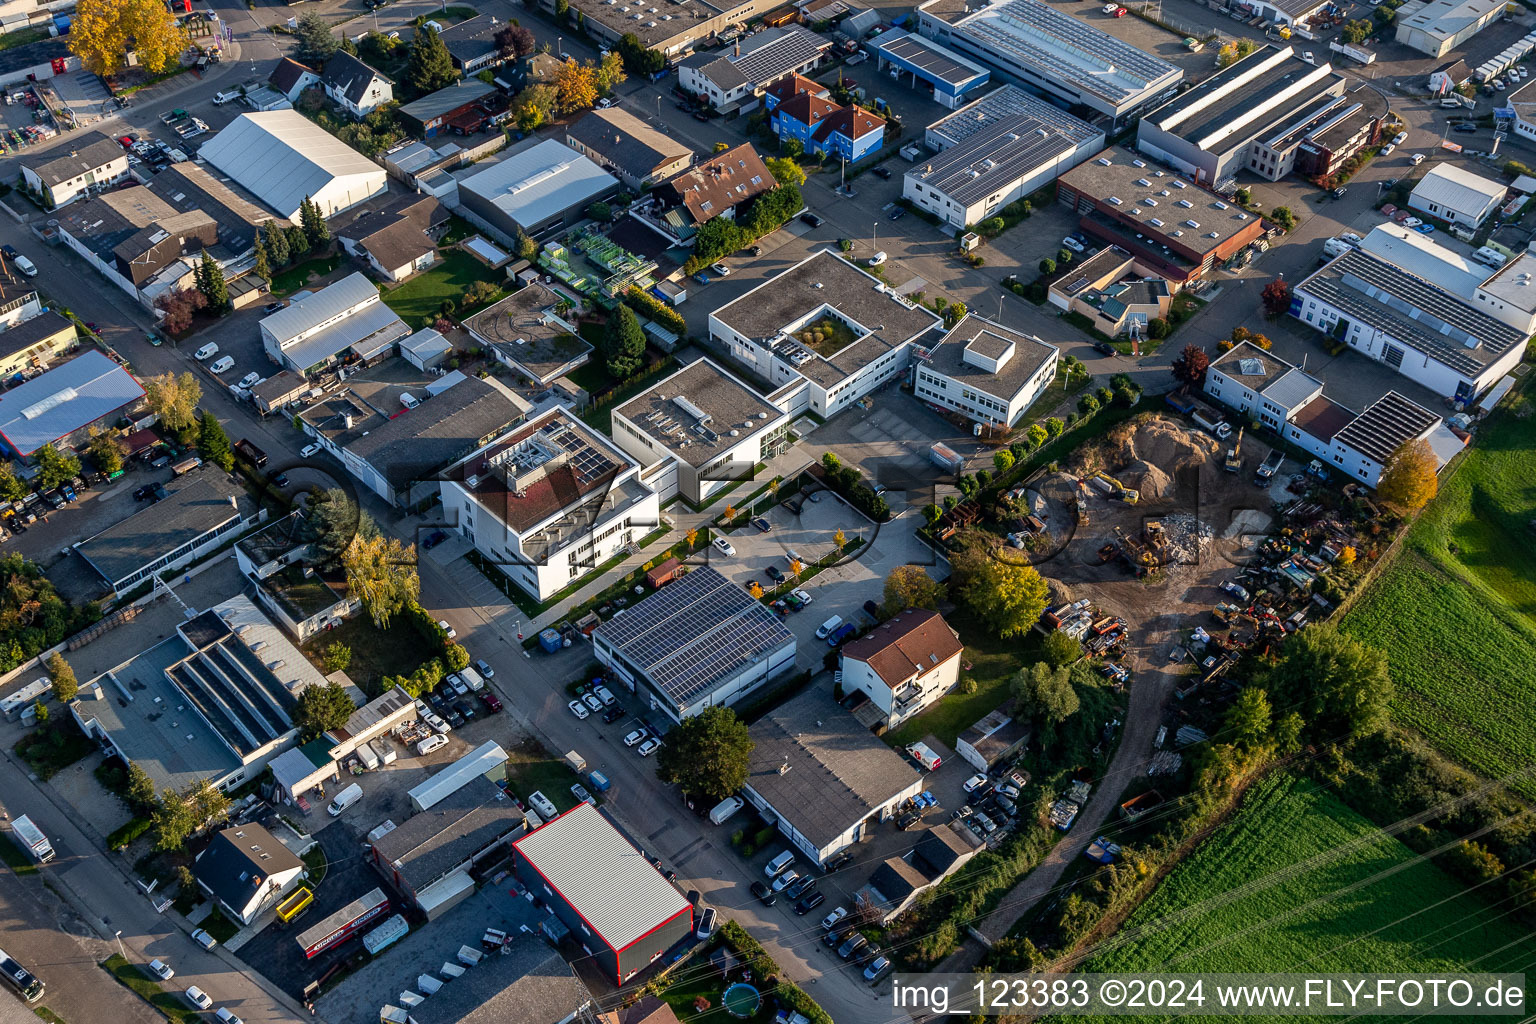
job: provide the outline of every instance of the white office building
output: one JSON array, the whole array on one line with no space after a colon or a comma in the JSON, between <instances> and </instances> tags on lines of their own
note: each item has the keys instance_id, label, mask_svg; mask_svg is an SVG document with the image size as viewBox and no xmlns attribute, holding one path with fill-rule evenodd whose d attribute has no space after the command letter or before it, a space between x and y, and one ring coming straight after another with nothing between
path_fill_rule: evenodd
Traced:
<instances>
[{"instance_id":1,"label":"white office building","mask_svg":"<svg viewBox=\"0 0 1536 1024\"><path fill-rule=\"evenodd\" d=\"M1055 378L1059 349L1035 337L1021 333L970 312L945 335L938 345L915 363L914 392L920 400L943 409L958 412L983 425L1012 427Z\"/></svg>"}]
</instances>

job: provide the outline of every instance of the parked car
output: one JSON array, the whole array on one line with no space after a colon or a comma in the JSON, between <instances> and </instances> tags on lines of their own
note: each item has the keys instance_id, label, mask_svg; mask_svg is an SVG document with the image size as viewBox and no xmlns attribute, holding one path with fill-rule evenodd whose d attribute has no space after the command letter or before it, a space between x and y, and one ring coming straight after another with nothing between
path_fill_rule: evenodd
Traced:
<instances>
[{"instance_id":1,"label":"parked car","mask_svg":"<svg viewBox=\"0 0 1536 1024\"><path fill-rule=\"evenodd\" d=\"M219 347L216 343L210 342L197 349L193 354L195 359L202 361L206 361L219 352Z\"/></svg>"},{"instance_id":2,"label":"parked car","mask_svg":"<svg viewBox=\"0 0 1536 1024\"><path fill-rule=\"evenodd\" d=\"M197 928L191 934L191 938L206 950L210 950L217 945L217 940L209 933L205 929Z\"/></svg>"},{"instance_id":3,"label":"parked car","mask_svg":"<svg viewBox=\"0 0 1536 1024\"><path fill-rule=\"evenodd\" d=\"M883 180L890 180L892 174L890 170L883 166L877 166L871 170L875 175Z\"/></svg>"},{"instance_id":4,"label":"parked car","mask_svg":"<svg viewBox=\"0 0 1536 1024\"><path fill-rule=\"evenodd\" d=\"M865 968L863 975L866 981L871 984L875 984L891 971L892 963L887 957L879 955Z\"/></svg>"},{"instance_id":5,"label":"parked car","mask_svg":"<svg viewBox=\"0 0 1536 1024\"><path fill-rule=\"evenodd\" d=\"M786 578L785 574L775 566L769 565L765 570L768 576L776 583L781 583L785 582Z\"/></svg>"},{"instance_id":6,"label":"parked car","mask_svg":"<svg viewBox=\"0 0 1536 1024\"><path fill-rule=\"evenodd\" d=\"M286 308L286 303L282 301L268 303L263 307L265 312L271 314Z\"/></svg>"},{"instance_id":7,"label":"parked car","mask_svg":"<svg viewBox=\"0 0 1536 1024\"><path fill-rule=\"evenodd\" d=\"M796 883L802 877L798 871L791 869L779 875L773 882L773 889L777 892L783 892L790 886Z\"/></svg>"},{"instance_id":8,"label":"parked car","mask_svg":"<svg viewBox=\"0 0 1536 1024\"><path fill-rule=\"evenodd\" d=\"M964 792L968 794L977 790L988 782L988 777L983 773L977 773L970 777L963 785Z\"/></svg>"},{"instance_id":9,"label":"parked car","mask_svg":"<svg viewBox=\"0 0 1536 1024\"><path fill-rule=\"evenodd\" d=\"M701 912L696 929L696 936L701 939L708 939L713 933L717 923L717 911L711 907L707 907Z\"/></svg>"},{"instance_id":10,"label":"parked car","mask_svg":"<svg viewBox=\"0 0 1536 1024\"><path fill-rule=\"evenodd\" d=\"M465 721L470 721L474 719L477 713L472 703L466 698L462 698L453 704L453 708L462 716Z\"/></svg>"},{"instance_id":11,"label":"parked car","mask_svg":"<svg viewBox=\"0 0 1536 1024\"><path fill-rule=\"evenodd\" d=\"M624 742L626 746L632 747L645 741L649 735L647 730L643 728L638 728L624 736Z\"/></svg>"},{"instance_id":12,"label":"parked car","mask_svg":"<svg viewBox=\"0 0 1536 1024\"><path fill-rule=\"evenodd\" d=\"M453 640L457 638L456 630L444 619L439 619L437 622L438 629L442 630L448 640Z\"/></svg>"},{"instance_id":13,"label":"parked car","mask_svg":"<svg viewBox=\"0 0 1536 1024\"><path fill-rule=\"evenodd\" d=\"M610 708L604 712L602 719L605 724L611 724L615 721L623 717L626 713L622 707L615 706Z\"/></svg>"},{"instance_id":14,"label":"parked car","mask_svg":"<svg viewBox=\"0 0 1536 1024\"><path fill-rule=\"evenodd\" d=\"M487 662L482 659L476 659L473 664L475 669L479 674L486 679L492 679L495 675L494 669Z\"/></svg>"},{"instance_id":15,"label":"parked car","mask_svg":"<svg viewBox=\"0 0 1536 1024\"><path fill-rule=\"evenodd\" d=\"M884 264L888 258L887 253L883 251L878 251L866 261L868 266L878 266Z\"/></svg>"},{"instance_id":16,"label":"parked car","mask_svg":"<svg viewBox=\"0 0 1536 1024\"><path fill-rule=\"evenodd\" d=\"M570 792L578 801L588 803L595 807L596 804L589 791L578 782L570 787Z\"/></svg>"},{"instance_id":17,"label":"parked car","mask_svg":"<svg viewBox=\"0 0 1536 1024\"><path fill-rule=\"evenodd\" d=\"M154 975L164 981L168 981L174 976L175 972L173 968L162 960L157 958L151 961L148 965L148 970Z\"/></svg>"},{"instance_id":18,"label":"parked car","mask_svg":"<svg viewBox=\"0 0 1536 1024\"><path fill-rule=\"evenodd\" d=\"M760 516L752 518L751 523L755 528L764 533L771 532L772 526L768 520Z\"/></svg>"},{"instance_id":19,"label":"parked car","mask_svg":"<svg viewBox=\"0 0 1536 1024\"><path fill-rule=\"evenodd\" d=\"M841 959L848 960L868 944L867 938L861 933L853 931L838 948L838 954Z\"/></svg>"},{"instance_id":20,"label":"parked car","mask_svg":"<svg viewBox=\"0 0 1536 1024\"><path fill-rule=\"evenodd\" d=\"M825 894L819 891L813 891L808 894L795 905L794 911L798 916L803 916L821 905L825 900Z\"/></svg>"},{"instance_id":21,"label":"parked car","mask_svg":"<svg viewBox=\"0 0 1536 1024\"><path fill-rule=\"evenodd\" d=\"M808 606L813 602L813 598L809 593L802 589L794 589L791 593L801 601L803 605Z\"/></svg>"},{"instance_id":22,"label":"parked car","mask_svg":"<svg viewBox=\"0 0 1536 1024\"><path fill-rule=\"evenodd\" d=\"M196 986L192 986L185 990L185 996L188 1001L198 1009L203 1010L211 1009L213 1003L212 999L202 990Z\"/></svg>"},{"instance_id":23,"label":"parked car","mask_svg":"<svg viewBox=\"0 0 1536 1024\"><path fill-rule=\"evenodd\" d=\"M814 877L806 875L795 881L785 889L786 896L791 899L798 899L805 895L818 885Z\"/></svg>"},{"instance_id":24,"label":"parked car","mask_svg":"<svg viewBox=\"0 0 1536 1024\"><path fill-rule=\"evenodd\" d=\"M301 457L306 459L314 457L322 451L322 446L316 442L303 447L300 452Z\"/></svg>"},{"instance_id":25,"label":"parked car","mask_svg":"<svg viewBox=\"0 0 1536 1024\"><path fill-rule=\"evenodd\" d=\"M816 228L821 226L823 222L823 218L813 213L805 212L800 215L800 220L804 223L811 227Z\"/></svg>"},{"instance_id":26,"label":"parked car","mask_svg":"<svg viewBox=\"0 0 1536 1024\"><path fill-rule=\"evenodd\" d=\"M1245 602L1250 599L1250 594L1245 588L1233 581L1224 581L1221 585L1221 590L1226 593L1240 600Z\"/></svg>"},{"instance_id":27,"label":"parked car","mask_svg":"<svg viewBox=\"0 0 1536 1024\"><path fill-rule=\"evenodd\" d=\"M529 794L528 803L543 819L547 821L557 816L558 811L553 803L540 791L535 791Z\"/></svg>"},{"instance_id":28,"label":"parked car","mask_svg":"<svg viewBox=\"0 0 1536 1024\"><path fill-rule=\"evenodd\" d=\"M734 556L735 550L732 544L726 538L718 537L712 541L712 545L724 556Z\"/></svg>"},{"instance_id":29,"label":"parked car","mask_svg":"<svg viewBox=\"0 0 1536 1024\"><path fill-rule=\"evenodd\" d=\"M584 719L588 717L590 713L585 703L580 700L571 700L567 706L578 719Z\"/></svg>"},{"instance_id":30,"label":"parked car","mask_svg":"<svg viewBox=\"0 0 1536 1024\"><path fill-rule=\"evenodd\" d=\"M503 707L502 703L497 696L487 691L480 694L479 697L486 709L488 713L498 713L502 711Z\"/></svg>"},{"instance_id":31,"label":"parked car","mask_svg":"<svg viewBox=\"0 0 1536 1024\"><path fill-rule=\"evenodd\" d=\"M1391 145L1400 145L1404 143L1408 136L1407 131L1401 131L1394 136L1391 140Z\"/></svg>"},{"instance_id":32,"label":"parked car","mask_svg":"<svg viewBox=\"0 0 1536 1024\"><path fill-rule=\"evenodd\" d=\"M710 269L720 276L725 277L729 276L731 272L730 268L722 262L717 262L712 264Z\"/></svg>"},{"instance_id":33,"label":"parked car","mask_svg":"<svg viewBox=\"0 0 1536 1024\"><path fill-rule=\"evenodd\" d=\"M826 915L821 922L821 927L825 930L831 931L840 922L849 915L848 909L844 906L838 906Z\"/></svg>"},{"instance_id":34,"label":"parked car","mask_svg":"<svg viewBox=\"0 0 1536 1024\"><path fill-rule=\"evenodd\" d=\"M846 850L841 852L829 860L823 870L828 874L834 873L845 867L853 861L854 857L852 852Z\"/></svg>"},{"instance_id":35,"label":"parked car","mask_svg":"<svg viewBox=\"0 0 1536 1024\"><path fill-rule=\"evenodd\" d=\"M660 748L662 744L660 740L653 737L641 744L637 751L642 758L648 757L653 753Z\"/></svg>"},{"instance_id":36,"label":"parked car","mask_svg":"<svg viewBox=\"0 0 1536 1024\"><path fill-rule=\"evenodd\" d=\"M766 906L773 906L777 901L777 893L761 880L753 882L750 888L753 895Z\"/></svg>"}]
</instances>

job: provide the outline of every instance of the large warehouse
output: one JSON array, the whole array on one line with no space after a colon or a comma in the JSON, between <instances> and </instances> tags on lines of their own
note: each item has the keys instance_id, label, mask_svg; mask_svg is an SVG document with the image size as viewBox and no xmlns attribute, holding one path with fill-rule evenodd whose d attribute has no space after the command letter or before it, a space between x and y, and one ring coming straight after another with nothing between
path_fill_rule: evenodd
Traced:
<instances>
[{"instance_id":1,"label":"large warehouse","mask_svg":"<svg viewBox=\"0 0 1536 1024\"><path fill-rule=\"evenodd\" d=\"M1309 64L1289 46L1266 45L1146 114L1138 126L1138 149L1203 183L1216 186L1245 169L1274 180L1289 174L1295 147L1311 132L1323 127L1313 121L1342 104L1347 80L1327 63Z\"/></svg>"},{"instance_id":2,"label":"large warehouse","mask_svg":"<svg viewBox=\"0 0 1536 1024\"><path fill-rule=\"evenodd\" d=\"M513 843L515 872L537 897L549 906L581 945L620 985L692 932L692 908L688 900L647 861L633 843L593 806L584 802Z\"/></svg>"},{"instance_id":3,"label":"large warehouse","mask_svg":"<svg viewBox=\"0 0 1536 1024\"><path fill-rule=\"evenodd\" d=\"M642 692L658 710L679 721L711 706L728 705L795 665L795 637L772 611L713 568L701 565L597 628L592 635L595 656L633 691Z\"/></svg>"},{"instance_id":4,"label":"large warehouse","mask_svg":"<svg viewBox=\"0 0 1536 1024\"><path fill-rule=\"evenodd\" d=\"M283 217L297 224L300 204L308 196L327 218L387 190L387 172L293 109L243 114L203 146L198 156L228 175Z\"/></svg>"},{"instance_id":5,"label":"large warehouse","mask_svg":"<svg viewBox=\"0 0 1536 1024\"><path fill-rule=\"evenodd\" d=\"M1069 11L1038 0L1007 0L989 5L966 0L932 0L917 7L918 31L961 55L995 70L997 79L1023 86L1066 108L1081 105L1120 121L1171 93L1183 76L1181 69L1085 23Z\"/></svg>"},{"instance_id":6,"label":"large warehouse","mask_svg":"<svg viewBox=\"0 0 1536 1024\"><path fill-rule=\"evenodd\" d=\"M515 238L518 230L533 235L580 217L587 206L618 191L620 180L587 157L556 140L550 138L512 154L460 180L459 196L464 208L489 229L507 239Z\"/></svg>"},{"instance_id":7,"label":"large warehouse","mask_svg":"<svg viewBox=\"0 0 1536 1024\"><path fill-rule=\"evenodd\" d=\"M1509 6L1502 0L1411 0L1396 12L1396 41L1430 55L1438 57L1461 45L1505 13Z\"/></svg>"},{"instance_id":8,"label":"large warehouse","mask_svg":"<svg viewBox=\"0 0 1536 1024\"><path fill-rule=\"evenodd\" d=\"M1011 84L995 90L927 127L926 144L938 154L918 161L904 176L903 196L958 229L977 224L1005 206L1033 192L1103 149L1104 132Z\"/></svg>"}]
</instances>

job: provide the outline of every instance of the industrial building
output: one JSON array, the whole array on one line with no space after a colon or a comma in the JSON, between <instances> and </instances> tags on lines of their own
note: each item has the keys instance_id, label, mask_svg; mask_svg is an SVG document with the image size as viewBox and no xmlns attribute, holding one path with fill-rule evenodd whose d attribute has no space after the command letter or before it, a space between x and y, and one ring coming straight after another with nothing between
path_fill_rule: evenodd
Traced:
<instances>
[{"instance_id":1,"label":"industrial building","mask_svg":"<svg viewBox=\"0 0 1536 1024\"><path fill-rule=\"evenodd\" d=\"M903 196L957 229L969 229L1015 201L1029 195L1104 149L1104 132L1015 86L1002 86L927 127L925 142L937 155L919 158L903 178Z\"/></svg>"},{"instance_id":2,"label":"industrial building","mask_svg":"<svg viewBox=\"0 0 1536 1024\"><path fill-rule=\"evenodd\" d=\"M1433 392L1467 405L1488 391L1521 362L1536 314L1536 301L1528 297L1528 283L1536 258L1526 253L1479 281L1469 262L1461 266L1400 244L1391 253L1396 262L1362 248L1343 254L1294 287L1290 314L1368 357L1389 366ZM1380 251L1385 243L1377 241L1371 247Z\"/></svg>"},{"instance_id":3,"label":"industrial building","mask_svg":"<svg viewBox=\"0 0 1536 1024\"><path fill-rule=\"evenodd\" d=\"M1196 181L1223 190L1239 170L1248 170L1274 181L1289 173L1297 147L1307 136L1343 114L1348 105L1343 99L1348 82L1325 61L1317 65L1305 60L1288 45L1269 44L1259 48L1146 114L1138 125L1137 148L1145 154L1172 167Z\"/></svg>"},{"instance_id":4,"label":"industrial building","mask_svg":"<svg viewBox=\"0 0 1536 1024\"><path fill-rule=\"evenodd\" d=\"M533 282L468 318L462 326L489 349L499 362L540 386L547 387L564 375L588 363L594 347L578 336L576 326L560 315L560 308L569 301L540 283Z\"/></svg>"},{"instance_id":5,"label":"industrial building","mask_svg":"<svg viewBox=\"0 0 1536 1024\"><path fill-rule=\"evenodd\" d=\"M1027 720L1014 717L1014 707L1011 701L990 713L967 729L957 738L955 748L957 754L978 771L989 773L1005 764L1023 751L1032 735L1032 728Z\"/></svg>"},{"instance_id":6,"label":"industrial building","mask_svg":"<svg viewBox=\"0 0 1536 1024\"><path fill-rule=\"evenodd\" d=\"M127 370L98 349L93 348L0 394L0 437L9 453L26 460L46 444L68 447L83 439L89 428L136 406L144 397L143 387Z\"/></svg>"},{"instance_id":7,"label":"industrial building","mask_svg":"<svg viewBox=\"0 0 1536 1024\"><path fill-rule=\"evenodd\" d=\"M371 362L390 350L394 343L410 334L410 328L382 300L377 287L360 271L306 296L259 320L264 351L274 363L304 375L338 361Z\"/></svg>"},{"instance_id":8,"label":"industrial building","mask_svg":"<svg viewBox=\"0 0 1536 1024\"><path fill-rule=\"evenodd\" d=\"M1477 228L1499 207L1508 191L1504 185L1453 164L1437 163L1418 181L1409 196L1406 205L1438 220L1453 224L1462 224Z\"/></svg>"},{"instance_id":9,"label":"industrial building","mask_svg":"<svg viewBox=\"0 0 1536 1024\"><path fill-rule=\"evenodd\" d=\"M1133 341L1149 337L1148 329L1152 319L1167 316L1171 303L1172 293L1167 281L1154 270L1144 267L1126 250L1116 245L1110 245L1080 263L1075 263L1049 285L1046 298L1053 306L1088 317L1095 328L1111 338L1126 333Z\"/></svg>"},{"instance_id":10,"label":"industrial building","mask_svg":"<svg viewBox=\"0 0 1536 1024\"><path fill-rule=\"evenodd\" d=\"M877 36L872 47L877 69L901 80L902 75L909 76L914 88L931 90L934 102L952 110L964 105L990 83L991 71L982 65L923 36L900 29L893 29Z\"/></svg>"},{"instance_id":11,"label":"industrial building","mask_svg":"<svg viewBox=\"0 0 1536 1024\"><path fill-rule=\"evenodd\" d=\"M105 189L127 178L129 173L128 153L115 140L99 132L90 132L78 137L71 137L64 145L33 155L23 150L19 158L22 181L52 208L64 206L83 196Z\"/></svg>"},{"instance_id":12,"label":"industrial building","mask_svg":"<svg viewBox=\"0 0 1536 1024\"><path fill-rule=\"evenodd\" d=\"M1210 191L1119 147L1113 147L1058 178L1057 202L1078 214L1078 227L1102 244L1118 246L1135 257L1140 265L1162 277L1176 290L1201 277L1265 236L1263 218L1245 211Z\"/></svg>"},{"instance_id":13,"label":"industrial building","mask_svg":"<svg viewBox=\"0 0 1536 1024\"><path fill-rule=\"evenodd\" d=\"M881 923L889 923L910 906L920 894L931 889L965 865L980 849L980 842L975 840L960 822L954 821L924 829L912 849L902 856L888 858L871 873L867 884L856 892L855 901L872 909Z\"/></svg>"},{"instance_id":14,"label":"industrial building","mask_svg":"<svg viewBox=\"0 0 1536 1024\"><path fill-rule=\"evenodd\" d=\"M467 78L401 106L396 111L416 135L424 139L431 139L446 129L457 119L467 114L498 92L494 85L471 78Z\"/></svg>"},{"instance_id":15,"label":"industrial building","mask_svg":"<svg viewBox=\"0 0 1536 1024\"><path fill-rule=\"evenodd\" d=\"M690 148L655 129L636 116L618 107L590 111L566 129L566 144L614 173L631 189L640 189L683 172L692 162L694 154Z\"/></svg>"},{"instance_id":16,"label":"industrial building","mask_svg":"<svg viewBox=\"0 0 1536 1024\"><path fill-rule=\"evenodd\" d=\"M660 522L656 492L640 480L638 466L608 438L557 407L489 440L467 457L444 469L438 480L444 513L484 559L541 602L655 530Z\"/></svg>"},{"instance_id":17,"label":"industrial building","mask_svg":"<svg viewBox=\"0 0 1536 1024\"><path fill-rule=\"evenodd\" d=\"M1461 45L1505 14L1508 5L1500 0L1411 0L1396 11L1396 41L1424 53L1438 57Z\"/></svg>"},{"instance_id":18,"label":"industrial building","mask_svg":"<svg viewBox=\"0 0 1536 1024\"><path fill-rule=\"evenodd\" d=\"M415 720L418 713L413 700L403 688L396 686L353 711L343 727L328 732L298 747L290 748L271 760L268 765L281 800L295 802L304 812L309 810L307 795L318 788L341 778L341 762L348 759L365 744L388 750L385 735L409 721Z\"/></svg>"},{"instance_id":19,"label":"industrial building","mask_svg":"<svg viewBox=\"0 0 1536 1024\"><path fill-rule=\"evenodd\" d=\"M888 381L906 373L916 350L937 344L943 323L936 314L905 299L884 283L830 250L820 250L709 314L710 337L775 387L774 403L792 416L808 410L829 419Z\"/></svg>"},{"instance_id":20,"label":"industrial building","mask_svg":"<svg viewBox=\"0 0 1536 1024\"><path fill-rule=\"evenodd\" d=\"M922 402L958 413L982 425L1012 427L1055 379L1059 348L970 312L915 364L914 380L915 396Z\"/></svg>"},{"instance_id":21,"label":"industrial building","mask_svg":"<svg viewBox=\"0 0 1536 1024\"><path fill-rule=\"evenodd\" d=\"M508 243L521 232L534 235L562 226L582 217L587 206L619 191L620 180L591 160L555 139L546 139L477 170L459 181L459 197L464 209L483 226Z\"/></svg>"},{"instance_id":22,"label":"industrial building","mask_svg":"<svg viewBox=\"0 0 1536 1024\"><path fill-rule=\"evenodd\" d=\"M713 706L728 706L795 665L795 638L774 613L740 587L709 566L698 566L595 629L592 634L594 656L612 671L617 682L648 699L651 705L678 722Z\"/></svg>"},{"instance_id":23,"label":"industrial building","mask_svg":"<svg viewBox=\"0 0 1536 1024\"><path fill-rule=\"evenodd\" d=\"M493 782L506 779L505 767L509 758L506 751L493 741L486 741L445 768L411 789L407 794L416 811L426 811L478 778L486 778Z\"/></svg>"},{"instance_id":24,"label":"industrial building","mask_svg":"<svg viewBox=\"0 0 1536 1024\"><path fill-rule=\"evenodd\" d=\"M1019 85L1063 107L1083 106L1110 118L1117 124L1169 94L1184 76L1180 68L1095 28L1066 10L1038 0L1012 0L980 5L964 0L930 0L916 8L918 31L947 49L993 70L995 80Z\"/></svg>"},{"instance_id":25,"label":"industrial building","mask_svg":"<svg viewBox=\"0 0 1536 1024\"><path fill-rule=\"evenodd\" d=\"M794 850L818 867L842 850L862 840L875 825L892 817L897 807L923 790L923 776L906 760L835 702L827 688L812 686L753 723L748 730L755 743L742 795L785 835Z\"/></svg>"},{"instance_id":26,"label":"industrial building","mask_svg":"<svg viewBox=\"0 0 1536 1024\"><path fill-rule=\"evenodd\" d=\"M611 434L616 442L641 465L643 477L665 502L677 493L696 506L709 502L716 494L752 477L756 465L770 460L787 449L791 441L787 414L708 358L701 358L631 399L613 412Z\"/></svg>"},{"instance_id":27,"label":"industrial building","mask_svg":"<svg viewBox=\"0 0 1536 1024\"><path fill-rule=\"evenodd\" d=\"M958 682L963 647L957 634L937 611L913 608L900 613L880 623L866 634L846 644L839 653L845 693L862 692L871 704L879 726L891 730L937 701ZM854 716L865 722L865 716L855 707Z\"/></svg>"},{"instance_id":28,"label":"industrial building","mask_svg":"<svg viewBox=\"0 0 1536 1024\"><path fill-rule=\"evenodd\" d=\"M553 910L575 939L617 985L621 985L692 933L692 905L600 811L584 802L513 843L516 875Z\"/></svg>"},{"instance_id":29,"label":"industrial building","mask_svg":"<svg viewBox=\"0 0 1536 1024\"><path fill-rule=\"evenodd\" d=\"M299 224L299 207L306 197L328 218L387 190L387 171L293 109L244 113L200 148L199 159L215 166L289 222Z\"/></svg>"}]
</instances>

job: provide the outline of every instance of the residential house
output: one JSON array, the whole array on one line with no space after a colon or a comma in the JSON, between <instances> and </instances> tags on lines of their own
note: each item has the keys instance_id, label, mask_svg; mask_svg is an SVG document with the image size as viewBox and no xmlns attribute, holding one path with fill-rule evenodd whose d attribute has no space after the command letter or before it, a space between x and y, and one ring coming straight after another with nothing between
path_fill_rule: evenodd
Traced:
<instances>
[{"instance_id":1,"label":"residential house","mask_svg":"<svg viewBox=\"0 0 1536 1024\"><path fill-rule=\"evenodd\" d=\"M764 29L736 42L730 53L700 52L685 58L677 65L679 85L682 89L703 99L721 112L750 112L760 104L759 98L768 85L788 74L806 74L818 66L832 47L831 41L797 25Z\"/></svg>"},{"instance_id":2,"label":"residential house","mask_svg":"<svg viewBox=\"0 0 1536 1024\"><path fill-rule=\"evenodd\" d=\"M636 217L680 244L689 244L700 226L718 215L734 219L738 206L778 186L777 182L752 144L743 144L702 159L699 164L654 187L646 204L633 211Z\"/></svg>"},{"instance_id":3,"label":"residential house","mask_svg":"<svg viewBox=\"0 0 1536 1024\"><path fill-rule=\"evenodd\" d=\"M381 107L393 101L392 82L358 58L339 50L326 64L320 82L326 94L355 120L359 120Z\"/></svg>"},{"instance_id":4,"label":"residential house","mask_svg":"<svg viewBox=\"0 0 1536 1024\"><path fill-rule=\"evenodd\" d=\"M495 41L496 34L506 27L505 23L498 23L497 19L483 15L477 15L440 31L439 36L448 50L455 67L466 77L473 76L481 70L497 66L505 59Z\"/></svg>"},{"instance_id":5,"label":"residential house","mask_svg":"<svg viewBox=\"0 0 1536 1024\"><path fill-rule=\"evenodd\" d=\"M365 213L345 225L332 228L334 235L346 251L363 260L379 275L392 282L399 282L432 265L437 259L436 238L449 221L450 211L433 196L413 194L393 197L379 208Z\"/></svg>"},{"instance_id":6,"label":"residential house","mask_svg":"<svg viewBox=\"0 0 1536 1024\"><path fill-rule=\"evenodd\" d=\"M128 152L115 140L99 132L89 132L77 137L71 136L62 144L35 156L23 151L19 158L23 184L42 197L48 207L61 207L93 192L99 192L126 179L129 174Z\"/></svg>"},{"instance_id":7,"label":"residential house","mask_svg":"<svg viewBox=\"0 0 1536 1024\"><path fill-rule=\"evenodd\" d=\"M193 863L192 873L200 888L240 924L249 925L265 910L276 906L281 897L296 886L305 872L304 863L264 827L250 822L221 830Z\"/></svg>"},{"instance_id":8,"label":"residential house","mask_svg":"<svg viewBox=\"0 0 1536 1024\"><path fill-rule=\"evenodd\" d=\"M655 129L636 116L617 107L591 111L567 128L566 145L613 172L631 189L642 189L651 184L671 177L687 169L695 156L690 148Z\"/></svg>"},{"instance_id":9,"label":"residential house","mask_svg":"<svg viewBox=\"0 0 1536 1024\"><path fill-rule=\"evenodd\" d=\"M0 334L0 376L9 378L35 368L46 368L57 356L79 344L79 337L75 323L50 308L7 327Z\"/></svg>"},{"instance_id":10,"label":"residential house","mask_svg":"<svg viewBox=\"0 0 1536 1024\"><path fill-rule=\"evenodd\" d=\"M877 625L867 634L843 646L840 655L845 693L862 692L880 711L880 725L892 730L939 699L958 682L963 647L956 633L937 611L910 608Z\"/></svg>"},{"instance_id":11,"label":"residential house","mask_svg":"<svg viewBox=\"0 0 1536 1024\"><path fill-rule=\"evenodd\" d=\"M321 78L321 73L289 57L283 57L269 77L268 85L291 104L296 102L305 89L318 84Z\"/></svg>"},{"instance_id":12,"label":"residential house","mask_svg":"<svg viewBox=\"0 0 1536 1024\"><path fill-rule=\"evenodd\" d=\"M883 145L886 121L866 109L856 106L843 106L809 92L801 92L778 104L771 115L771 124L776 135L782 140L796 140L807 154L839 157L849 162L854 162L878 151Z\"/></svg>"}]
</instances>

